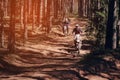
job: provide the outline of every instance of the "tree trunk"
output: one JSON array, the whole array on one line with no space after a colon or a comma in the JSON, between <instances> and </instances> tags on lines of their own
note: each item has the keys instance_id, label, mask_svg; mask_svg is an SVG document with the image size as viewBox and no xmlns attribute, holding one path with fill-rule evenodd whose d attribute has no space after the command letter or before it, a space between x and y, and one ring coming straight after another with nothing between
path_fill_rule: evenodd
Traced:
<instances>
[{"instance_id":1,"label":"tree trunk","mask_svg":"<svg viewBox=\"0 0 120 80\"><path fill-rule=\"evenodd\" d=\"M116 49L117 47L117 23L118 19L117 6L117 0L115 0L114 9L114 17L113 30L114 30L113 35L113 49Z\"/></svg>"},{"instance_id":2,"label":"tree trunk","mask_svg":"<svg viewBox=\"0 0 120 80\"><path fill-rule=\"evenodd\" d=\"M117 48L119 48L119 44L120 38L120 24L119 25L117 25ZM119 24L120 22L119 20Z\"/></svg>"},{"instance_id":3,"label":"tree trunk","mask_svg":"<svg viewBox=\"0 0 120 80\"><path fill-rule=\"evenodd\" d=\"M10 52L14 52L15 50L15 10L16 4L16 0L11 0L10 2L11 10L10 21L9 34L8 48Z\"/></svg>"},{"instance_id":4,"label":"tree trunk","mask_svg":"<svg viewBox=\"0 0 120 80\"><path fill-rule=\"evenodd\" d=\"M83 0L78 0L78 11L79 17L83 17Z\"/></svg>"},{"instance_id":5,"label":"tree trunk","mask_svg":"<svg viewBox=\"0 0 120 80\"><path fill-rule=\"evenodd\" d=\"M46 24L45 17L46 19L46 15L45 4L46 0L42 0L42 26L44 30L45 28Z\"/></svg>"},{"instance_id":6,"label":"tree trunk","mask_svg":"<svg viewBox=\"0 0 120 80\"><path fill-rule=\"evenodd\" d=\"M50 24L50 20L51 14L50 16L51 10L51 4L52 0L50 1L51 0L47 0L47 19L46 17L47 21L46 19L47 23L47 33L49 33L51 28Z\"/></svg>"},{"instance_id":7,"label":"tree trunk","mask_svg":"<svg viewBox=\"0 0 120 80\"><path fill-rule=\"evenodd\" d=\"M105 47L107 49L115 49L116 47L117 42L115 41L117 41L116 38L116 20L117 16L116 9L116 4L115 0L109 0L109 5L108 9L109 7L108 16L107 28L106 31L107 29L106 34L106 40L105 44L106 42Z\"/></svg>"},{"instance_id":8,"label":"tree trunk","mask_svg":"<svg viewBox=\"0 0 120 80\"><path fill-rule=\"evenodd\" d=\"M73 8L74 4L73 6L74 0L70 0L70 13L73 13Z\"/></svg>"},{"instance_id":9,"label":"tree trunk","mask_svg":"<svg viewBox=\"0 0 120 80\"><path fill-rule=\"evenodd\" d=\"M24 16L23 12L24 13L23 9L24 11L23 7L24 9L23 3L24 2L20 0L21 6L21 8L20 13L21 11L20 16L21 26L21 30L23 30L24 24L24 23L23 20L24 22L23 18L24 17L23 14Z\"/></svg>"},{"instance_id":10,"label":"tree trunk","mask_svg":"<svg viewBox=\"0 0 120 80\"><path fill-rule=\"evenodd\" d=\"M54 0L54 16L56 20L58 16L58 0Z\"/></svg>"},{"instance_id":11,"label":"tree trunk","mask_svg":"<svg viewBox=\"0 0 120 80\"><path fill-rule=\"evenodd\" d=\"M28 34L27 21L27 17L28 19L27 14L27 0L25 0L24 3L24 15L23 19L24 23L24 35L22 36L24 36L23 40L24 38L23 43L24 44L25 44L28 38Z\"/></svg>"},{"instance_id":12,"label":"tree trunk","mask_svg":"<svg viewBox=\"0 0 120 80\"><path fill-rule=\"evenodd\" d=\"M35 0L32 0L32 29L34 32L35 24Z\"/></svg>"},{"instance_id":13,"label":"tree trunk","mask_svg":"<svg viewBox=\"0 0 120 80\"><path fill-rule=\"evenodd\" d=\"M0 6L0 48L3 48L4 46L4 29L3 20L4 12L2 8L2 6Z\"/></svg>"},{"instance_id":14,"label":"tree trunk","mask_svg":"<svg viewBox=\"0 0 120 80\"><path fill-rule=\"evenodd\" d=\"M120 0L118 2L119 10L118 14L119 14L118 16L120 21L120 1Z\"/></svg>"},{"instance_id":15,"label":"tree trunk","mask_svg":"<svg viewBox=\"0 0 120 80\"><path fill-rule=\"evenodd\" d=\"M88 2L87 6L88 4L87 9L87 17L90 18L90 0L88 0Z\"/></svg>"},{"instance_id":16,"label":"tree trunk","mask_svg":"<svg viewBox=\"0 0 120 80\"><path fill-rule=\"evenodd\" d=\"M117 32L117 48L119 48L120 36L120 0L118 0L118 4L117 4L119 8L118 12L119 10L118 15L118 19Z\"/></svg>"},{"instance_id":17,"label":"tree trunk","mask_svg":"<svg viewBox=\"0 0 120 80\"><path fill-rule=\"evenodd\" d=\"M38 0L38 1L37 5L38 3L37 8L37 27L41 26L40 25L40 14L41 10L40 12L41 6L41 0Z\"/></svg>"},{"instance_id":18,"label":"tree trunk","mask_svg":"<svg viewBox=\"0 0 120 80\"><path fill-rule=\"evenodd\" d=\"M2 23L0 25L0 48L3 48L4 46L4 27Z\"/></svg>"}]
</instances>

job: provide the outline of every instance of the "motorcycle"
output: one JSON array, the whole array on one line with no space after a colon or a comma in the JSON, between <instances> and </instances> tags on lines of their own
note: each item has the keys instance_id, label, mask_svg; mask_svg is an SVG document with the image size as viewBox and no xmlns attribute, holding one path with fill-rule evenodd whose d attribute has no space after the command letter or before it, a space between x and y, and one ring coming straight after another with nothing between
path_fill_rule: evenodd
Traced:
<instances>
[{"instance_id":1,"label":"motorcycle","mask_svg":"<svg viewBox=\"0 0 120 80\"><path fill-rule=\"evenodd\" d=\"M66 25L63 25L63 33L65 36L68 35L68 24L64 24Z\"/></svg>"},{"instance_id":2,"label":"motorcycle","mask_svg":"<svg viewBox=\"0 0 120 80\"><path fill-rule=\"evenodd\" d=\"M82 43L80 38L80 34L76 34L75 37L74 41L75 45L75 48L78 54L80 54L81 45Z\"/></svg>"}]
</instances>

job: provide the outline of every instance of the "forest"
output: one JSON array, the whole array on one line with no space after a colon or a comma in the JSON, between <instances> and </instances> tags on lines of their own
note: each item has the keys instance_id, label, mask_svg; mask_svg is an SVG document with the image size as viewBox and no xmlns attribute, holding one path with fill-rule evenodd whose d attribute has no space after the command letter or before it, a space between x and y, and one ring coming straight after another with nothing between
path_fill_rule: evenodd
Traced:
<instances>
[{"instance_id":1,"label":"forest","mask_svg":"<svg viewBox=\"0 0 120 80\"><path fill-rule=\"evenodd\" d=\"M0 80L120 80L120 0L0 0ZM80 35L80 42L78 42L81 46L79 51L79 44L77 47L77 41L76 44L74 38L76 37L76 33L74 34L72 33L76 27L79 27L81 31L79 35ZM68 18L68 23L64 21ZM78 53L77 51L78 48Z\"/></svg>"}]
</instances>

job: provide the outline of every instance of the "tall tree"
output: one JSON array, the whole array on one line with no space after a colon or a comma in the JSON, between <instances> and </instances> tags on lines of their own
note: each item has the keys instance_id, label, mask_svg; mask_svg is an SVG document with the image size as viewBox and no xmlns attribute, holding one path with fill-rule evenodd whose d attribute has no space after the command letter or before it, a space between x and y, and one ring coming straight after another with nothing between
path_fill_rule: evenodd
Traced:
<instances>
[{"instance_id":1,"label":"tall tree","mask_svg":"<svg viewBox=\"0 0 120 80\"><path fill-rule=\"evenodd\" d=\"M51 12L51 4L52 0L50 1L51 0L47 0L47 16L46 14L47 18L46 17L47 21L46 19L47 23L47 33L49 33L51 28L50 24L50 20L51 14L50 16Z\"/></svg>"},{"instance_id":2,"label":"tall tree","mask_svg":"<svg viewBox=\"0 0 120 80\"><path fill-rule=\"evenodd\" d=\"M8 48L10 52L14 52L15 50L15 10L16 4L16 0L12 0L10 1L10 5L11 9L10 7L11 11L10 9L11 14L10 17L10 21L9 34L9 39L8 42L9 40L8 44Z\"/></svg>"},{"instance_id":3,"label":"tall tree","mask_svg":"<svg viewBox=\"0 0 120 80\"><path fill-rule=\"evenodd\" d=\"M120 18L118 18L119 20L118 19L117 30L117 48L119 48L120 36Z\"/></svg>"},{"instance_id":4,"label":"tall tree","mask_svg":"<svg viewBox=\"0 0 120 80\"><path fill-rule=\"evenodd\" d=\"M35 26L35 5L36 1L34 0L32 0L32 30L34 30Z\"/></svg>"},{"instance_id":5,"label":"tall tree","mask_svg":"<svg viewBox=\"0 0 120 80\"><path fill-rule=\"evenodd\" d=\"M118 5L117 3L118 11L118 18L117 31L117 48L119 48L120 36L120 0L117 0Z\"/></svg>"},{"instance_id":6,"label":"tall tree","mask_svg":"<svg viewBox=\"0 0 120 80\"><path fill-rule=\"evenodd\" d=\"M28 19L28 5L27 7L28 3L28 0L24 0L24 5L23 12L24 10L23 14L24 13L23 17L24 15L23 19L24 25L24 31L23 40L24 38L23 42L25 45L27 38L28 40L28 29L27 25Z\"/></svg>"},{"instance_id":7,"label":"tall tree","mask_svg":"<svg viewBox=\"0 0 120 80\"><path fill-rule=\"evenodd\" d=\"M74 0L70 0L70 13L73 13L73 5L74 7L73 3L74 5Z\"/></svg>"},{"instance_id":8,"label":"tall tree","mask_svg":"<svg viewBox=\"0 0 120 80\"><path fill-rule=\"evenodd\" d=\"M58 16L58 3L59 5L58 0L54 0L54 17L57 18Z\"/></svg>"},{"instance_id":9,"label":"tall tree","mask_svg":"<svg viewBox=\"0 0 120 80\"><path fill-rule=\"evenodd\" d=\"M83 0L78 0L78 13L80 17L83 17Z\"/></svg>"},{"instance_id":10,"label":"tall tree","mask_svg":"<svg viewBox=\"0 0 120 80\"><path fill-rule=\"evenodd\" d=\"M24 7L23 3L24 5L23 0L20 0L20 18L21 30L23 30L24 24L23 20L24 22L23 17L24 17L23 14L24 16L23 12L24 13L23 9L24 11Z\"/></svg>"},{"instance_id":11,"label":"tall tree","mask_svg":"<svg viewBox=\"0 0 120 80\"><path fill-rule=\"evenodd\" d=\"M38 3L37 8L37 27L41 26L40 25L40 14L41 10L40 12L41 6L41 0L38 0L37 5Z\"/></svg>"},{"instance_id":12,"label":"tall tree","mask_svg":"<svg viewBox=\"0 0 120 80\"><path fill-rule=\"evenodd\" d=\"M107 23L106 36L106 41L105 48L108 49L114 49L118 46L116 46L117 42L117 38L116 34L117 30L116 32L116 26L117 22L116 24L117 18L117 12L116 8L117 10L116 4L116 0L109 0L109 4L108 9L109 7L108 14L108 19Z\"/></svg>"},{"instance_id":13,"label":"tall tree","mask_svg":"<svg viewBox=\"0 0 120 80\"><path fill-rule=\"evenodd\" d=\"M46 24L46 20L45 22L46 16L46 9L45 11L46 5L45 6L46 0L42 0L42 27L44 27L45 29Z\"/></svg>"},{"instance_id":14,"label":"tall tree","mask_svg":"<svg viewBox=\"0 0 120 80\"><path fill-rule=\"evenodd\" d=\"M3 0L0 2L0 47L3 47L4 45L4 22L3 17L4 17L3 4Z\"/></svg>"}]
</instances>

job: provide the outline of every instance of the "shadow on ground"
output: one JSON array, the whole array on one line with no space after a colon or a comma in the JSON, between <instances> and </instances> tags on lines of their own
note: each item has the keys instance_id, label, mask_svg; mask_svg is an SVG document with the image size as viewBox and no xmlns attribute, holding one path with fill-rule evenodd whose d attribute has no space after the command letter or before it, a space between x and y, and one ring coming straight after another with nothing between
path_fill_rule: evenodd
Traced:
<instances>
[{"instance_id":1,"label":"shadow on ground","mask_svg":"<svg viewBox=\"0 0 120 80\"><path fill-rule=\"evenodd\" d=\"M99 51L99 54L98 52L94 53L96 52L88 54L87 54L82 57L78 63L77 61L76 65L79 67L77 68L84 71L84 75L83 73L84 76L91 75L95 75L105 78L109 80L117 80L117 79L119 80L120 78L119 76L120 72L120 68L118 67L117 66L115 59L116 60L115 54L116 55L115 53L117 52L113 52L111 55L111 52ZM119 55L120 57L120 54Z\"/></svg>"},{"instance_id":2,"label":"shadow on ground","mask_svg":"<svg viewBox=\"0 0 120 80\"><path fill-rule=\"evenodd\" d=\"M4 79L11 78L9 77L13 76L19 79L19 77L26 78L34 79L39 80L46 80L46 78L51 78L50 80L54 79L57 80L89 80L80 76L79 72L74 71L76 70L71 70L69 69L73 67L73 64L72 66L71 62L74 63L75 59L67 58L66 57L62 58L54 58L50 57L52 58L39 57L42 56L37 53L32 54L34 53L32 51L31 55L29 51L29 54L22 55L20 54L15 55L13 54L9 55L9 57L7 62L6 59L4 59L7 55L1 56L0 59L0 65L3 65L1 66L0 67L0 75L2 72L6 74L4 75L8 77L1 76L0 78ZM10 62L9 62L9 59L15 60ZM42 76L43 74L48 75L46 76ZM19 66L15 64L17 64L18 62ZM36 75L35 72L38 72ZM27 65L30 64L31 66ZM10 57L11 56L11 59ZM20 64L21 63L23 64ZM69 63L71 64L68 64ZM26 65L23 65L24 64ZM36 65L37 64L39 65ZM60 70L57 70L58 69ZM42 71L43 70L45 71Z\"/></svg>"},{"instance_id":3,"label":"shadow on ground","mask_svg":"<svg viewBox=\"0 0 120 80\"><path fill-rule=\"evenodd\" d=\"M59 80L88 80L88 79L81 77L79 73L73 70L53 70L55 71L51 71L45 72L48 74L52 76L53 77L57 78Z\"/></svg>"},{"instance_id":4,"label":"shadow on ground","mask_svg":"<svg viewBox=\"0 0 120 80\"><path fill-rule=\"evenodd\" d=\"M82 44L81 50L92 50L92 46L94 43L94 41L84 40L83 39ZM64 47L68 47L66 48L60 49L63 50L64 50L68 52L69 53L76 53L76 48L75 50L74 44L60 44L64 46Z\"/></svg>"}]
</instances>

